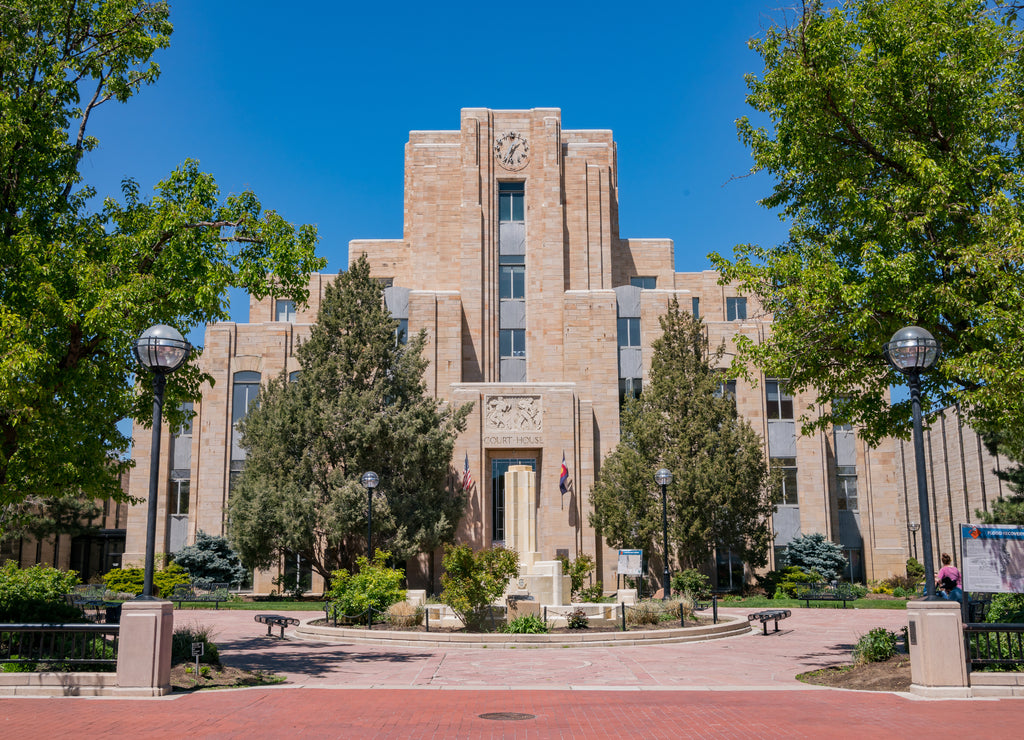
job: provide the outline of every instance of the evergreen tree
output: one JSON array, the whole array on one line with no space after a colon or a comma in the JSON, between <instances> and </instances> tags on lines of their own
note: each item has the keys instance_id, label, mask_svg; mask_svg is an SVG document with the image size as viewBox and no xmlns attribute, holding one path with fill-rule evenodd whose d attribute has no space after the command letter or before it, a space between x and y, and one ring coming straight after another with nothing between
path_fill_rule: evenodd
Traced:
<instances>
[{"instance_id":1,"label":"evergreen tree","mask_svg":"<svg viewBox=\"0 0 1024 740\"><path fill-rule=\"evenodd\" d=\"M360 482L361 474L372 469L381 479L373 503L373 546L405 559L450 541L466 504L450 462L456 436L463 428L471 406L454 409L430 397L422 380L427 363L421 353L427 337L423 331L404 345L396 341L397 321L389 316L379 283L372 277L365 254L325 290L316 326L295 353L303 369L294 383L283 375L269 383L260 400L241 423L242 444L248 451L246 465L229 502L231 541L245 564L269 568L284 551L299 553L329 582L332 570L354 567L356 557L366 553L367 494Z\"/></svg>"},{"instance_id":2,"label":"evergreen tree","mask_svg":"<svg viewBox=\"0 0 1024 740\"><path fill-rule=\"evenodd\" d=\"M667 488L670 556L684 568L701 567L716 547L729 548L752 567L765 564L771 532L767 521L773 510L773 495L760 437L737 415L734 398L722 391L722 375L713 368L724 352L723 346L710 353L702 322L681 311L675 298L660 321L664 333L654 344L650 382L639 399L628 401L622 411L620 443L602 465L592 495L594 509L589 519L613 547L643 548L648 552L662 551L662 494L653 477L655 469L666 466L673 474L673 483Z\"/></svg>"},{"instance_id":3,"label":"evergreen tree","mask_svg":"<svg viewBox=\"0 0 1024 740\"><path fill-rule=\"evenodd\" d=\"M193 585L208 586L215 583L224 583L230 585L242 582L246 577L246 572L239 559L238 555L231 549L230 544L226 538L209 534L199 529L194 544L186 547L174 554L173 561L188 571Z\"/></svg>"}]
</instances>

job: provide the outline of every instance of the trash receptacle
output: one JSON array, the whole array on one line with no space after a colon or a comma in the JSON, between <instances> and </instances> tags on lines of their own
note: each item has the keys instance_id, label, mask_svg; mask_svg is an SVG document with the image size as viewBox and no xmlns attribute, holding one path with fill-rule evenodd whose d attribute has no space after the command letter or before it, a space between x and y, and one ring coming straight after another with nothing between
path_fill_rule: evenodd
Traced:
<instances>
[{"instance_id":1,"label":"trash receptacle","mask_svg":"<svg viewBox=\"0 0 1024 740\"><path fill-rule=\"evenodd\" d=\"M108 624L119 624L122 608L122 604L113 604L105 607L106 616L104 621Z\"/></svg>"}]
</instances>

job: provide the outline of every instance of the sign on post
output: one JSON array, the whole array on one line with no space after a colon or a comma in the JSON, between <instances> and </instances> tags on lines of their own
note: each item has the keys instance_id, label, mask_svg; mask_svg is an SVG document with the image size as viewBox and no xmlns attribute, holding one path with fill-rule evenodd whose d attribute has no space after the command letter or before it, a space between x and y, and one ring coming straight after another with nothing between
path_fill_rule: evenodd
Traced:
<instances>
[{"instance_id":1,"label":"sign on post","mask_svg":"<svg viewBox=\"0 0 1024 740\"><path fill-rule=\"evenodd\" d=\"M199 666L200 658L204 653L205 643L201 642L193 642L191 645L191 653L195 660L195 667L194 682L198 685L200 674Z\"/></svg>"},{"instance_id":2,"label":"sign on post","mask_svg":"<svg viewBox=\"0 0 1024 740\"><path fill-rule=\"evenodd\" d=\"M642 550L619 550L617 572L620 575L625 575L638 576L643 574L642 563Z\"/></svg>"},{"instance_id":3,"label":"sign on post","mask_svg":"<svg viewBox=\"0 0 1024 740\"><path fill-rule=\"evenodd\" d=\"M964 590L987 593L1024 593L1024 527L1013 525L979 525L961 524Z\"/></svg>"}]
</instances>

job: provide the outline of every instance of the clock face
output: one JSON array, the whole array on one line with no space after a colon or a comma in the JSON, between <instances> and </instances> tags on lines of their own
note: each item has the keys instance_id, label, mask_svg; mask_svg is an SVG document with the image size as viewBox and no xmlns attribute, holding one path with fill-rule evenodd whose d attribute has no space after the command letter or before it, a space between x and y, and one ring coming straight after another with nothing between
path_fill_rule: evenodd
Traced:
<instances>
[{"instance_id":1,"label":"clock face","mask_svg":"<svg viewBox=\"0 0 1024 740\"><path fill-rule=\"evenodd\" d=\"M515 131L509 131L497 137L494 146L495 156L501 166L506 169L514 171L521 169L529 163L529 146L527 140L519 133Z\"/></svg>"}]
</instances>

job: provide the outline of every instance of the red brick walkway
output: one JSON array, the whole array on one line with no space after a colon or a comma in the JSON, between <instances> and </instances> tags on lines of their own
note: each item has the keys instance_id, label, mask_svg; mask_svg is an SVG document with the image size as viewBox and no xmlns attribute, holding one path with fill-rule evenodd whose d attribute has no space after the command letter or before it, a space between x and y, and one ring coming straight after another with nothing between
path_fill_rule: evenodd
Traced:
<instances>
[{"instance_id":1,"label":"red brick walkway","mask_svg":"<svg viewBox=\"0 0 1024 740\"><path fill-rule=\"evenodd\" d=\"M175 623L213 626L224 661L232 666L279 671L289 677L286 685L274 688L203 692L148 700L87 699L0 699L0 732L4 738L120 737L183 738L663 738L792 738L1021 737L1024 726L1024 699L928 701L897 694L816 689L796 681L795 675L818 667L849 662L853 643L874 626L898 629L906 622L906 612L823 608L795 609L779 633L750 635L701 643L639 647L501 650L473 648L384 649L366 645L328 645L270 638L252 618L254 612L201 610L175 612ZM519 721L481 719L481 713L511 713L534 715Z\"/></svg>"},{"instance_id":2,"label":"red brick walkway","mask_svg":"<svg viewBox=\"0 0 1024 740\"><path fill-rule=\"evenodd\" d=\"M869 738L946 737L1005 738L1020 737L1024 706L1020 700L939 702L914 700L891 694L824 690L760 691L511 691L254 689L201 693L158 700L0 699L0 723L7 738L280 738L673 738ZM482 713L510 713L533 714L532 720L490 720L479 718Z\"/></svg>"}]
</instances>

